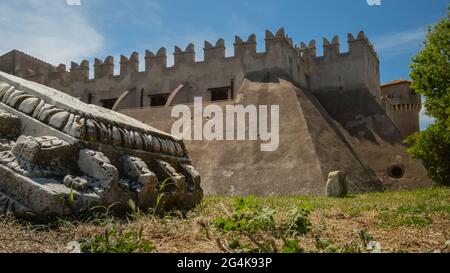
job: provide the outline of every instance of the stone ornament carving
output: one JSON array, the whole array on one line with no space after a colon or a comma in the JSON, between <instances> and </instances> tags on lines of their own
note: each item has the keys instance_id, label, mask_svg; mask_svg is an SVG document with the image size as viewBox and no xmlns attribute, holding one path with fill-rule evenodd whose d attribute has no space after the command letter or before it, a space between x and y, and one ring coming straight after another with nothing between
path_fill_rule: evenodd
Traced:
<instances>
[{"instance_id":1,"label":"stone ornament carving","mask_svg":"<svg viewBox=\"0 0 450 273\"><path fill-rule=\"evenodd\" d=\"M131 199L140 209L145 210L155 205L158 196L162 196L162 207L194 208L201 200L204 194L200 186L200 177L188 158L186 150L181 140L121 114L98 107L86 104L56 90L3 73L0 73L0 214L10 212L19 215L32 215L39 218L45 218L79 213L95 206L109 206L114 203L123 210ZM164 181L170 181L170 187L160 187Z\"/></svg>"}]
</instances>

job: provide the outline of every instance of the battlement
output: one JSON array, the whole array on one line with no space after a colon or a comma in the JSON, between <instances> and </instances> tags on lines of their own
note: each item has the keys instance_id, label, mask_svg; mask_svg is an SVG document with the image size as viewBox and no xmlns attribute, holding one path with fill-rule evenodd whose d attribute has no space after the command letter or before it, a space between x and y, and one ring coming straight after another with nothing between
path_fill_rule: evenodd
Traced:
<instances>
[{"instance_id":1,"label":"battlement","mask_svg":"<svg viewBox=\"0 0 450 273\"><path fill-rule=\"evenodd\" d=\"M265 38L266 52L269 52L273 50L276 45L286 46L294 49L297 47L289 36L285 34L285 32L284 28L280 28L276 33L275 36L271 31L267 30L266 30L265 34Z\"/></svg>"},{"instance_id":2,"label":"battlement","mask_svg":"<svg viewBox=\"0 0 450 273\"><path fill-rule=\"evenodd\" d=\"M167 67L167 57L166 48L162 47L157 51L156 55L152 52L150 50L146 50L145 54L145 58L146 64L145 66L147 72L148 71L153 67L158 66L165 68Z\"/></svg>"},{"instance_id":3,"label":"battlement","mask_svg":"<svg viewBox=\"0 0 450 273\"><path fill-rule=\"evenodd\" d=\"M356 39L353 34L349 33L347 37L348 48L348 52L341 52L340 43L340 38L338 35L334 36L330 43L328 38L323 37L323 56L317 56L316 40L311 40L309 44L301 42L301 46L299 50L302 57L306 59L319 60L332 60L338 57L346 56L351 55L359 55L363 52L368 52L379 62L378 54L376 52L373 46L368 39L363 31L358 33Z\"/></svg>"},{"instance_id":4,"label":"battlement","mask_svg":"<svg viewBox=\"0 0 450 273\"><path fill-rule=\"evenodd\" d=\"M129 59L123 55L121 55L120 68L120 75L122 76L126 76L132 73L140 72L139 71L139 55L137 52L133 52Z\"/></svg>"},{"instance_id":5,"label":"battlement","mask_svg":"<svg viewBox=\"0 0 450 273\"><path fill-rule=\"evenodd\" d=\"M330 40L323 37L323 56L318 56L316 40L311 40L308 44L301 42L299 47L295 44L292 38L287 35L283 27L275 32L265 30L265 51L257 53L257 38L255 34L250 34L245 40L238 36L235 36L233 56L226 56L226 44L223 38L217 39L215 43L205 41L203 46L204 60L196 60L195 44L190 43L183 49L177 45L173 49L174 63L172 67L168 67L167 52L166 48L162 47L155 53L149 50L145 51L145 72L158 71L164 75L170 72L172 76L177 71L201 71L201 67L207 66L211 63L216 66L225 65L233 67L240 67L231 65L245 62L248 69L255 70L259 67L263 69L284 69L294 78L300 79L306 75L311 75L319 71L310 68L311 65L322 63L321 70L340 62L344 58L350 62L357 60L366 60L368 56L373 56L372 66L376 67L378 60L378 55L362 30L356 37L348 33L348 52L341 52L339 36L335 36ZM129 56L120 55L120 74L116 77L114 76L115 66L114 58L110 55L103 60L95 57L93 79L89 79L90 71L89 61L85 60L79 64L72 61L70 71L66 71L66 66L62 64L47 71L49 83L57 81L64 83L64 86L69 86L71 82L80 82L101 79L121 79L144 71L139 71L139 52L134 52ZM27 78L42 81L42 71L27 71ZM294 64L296 65L293 71Z\"/></svg>"},{"instance_id":6,"label":"battlement","mask_svg":"<svg viewBox=\"0 0 450 273\"><path fill-rule=\"evenodd\" d=\"M365 45L365 46L369 48L369 50L372 54L378 61L379 63L379 58L374 47L367 37L363 31L360 31L357 36L356 39L350 32L348 35L349 51L351 51L356 47L360 46L361 43Z\"/></svg>"},{"instance_id":7,"label":"battlement","mask_svg":"<svg viewBox=\"0 0 450 273\"><path fill-rule=\"evenodd\" d=\"M204 60L206 61L217 60L221 60L225 58L225 49L226 51L225 43L224 39L220 38L221 39L218 39L214 47L210 42L206 41L205 40L204 49Z\"/></svg>"},{"instance_id":8,"label":"battlement","mask_svg":"<svg viewBox=\"0 0 450 273\"><path fill-rule=\"evenodd\" d=\"M73 62L71 63L70 78L71 81L84 81L89 79L89 61L85 60L83 60L80 64Z\"/></svg>"},{"instance_id":9,"label":"battlement","mask_svg":"<svg viewBox=\"0 0 450 273\"><path fill-rule=\"evenodd\" d=\"M407 80L396 80L381 86L381 97L382 101L387 103L392 106L394 111L415 111L419 112L422 108L421 95L414 92L411 88L411 82Z\"/></svg>"},{"instance_id":10,"label":"battlement","mask_svg":"<svg viewBox=\"0 0 450 273\"><path fill-rule=\"evenodd\" d=\"M190 64L195 63L195 49L194 44L190 43L185 49L184 52L180 47L176 46L175 45L174 60L174 65L186 64Z\"/></svg>"},{"instance_id":11,"label":"battlement","mask_svg":"<svg viewBox=\"0 0 450 273\"><path fill-rule=\"evenodd\" d=\"M56 67L54 67L49 71L48 78L49 81L57 80L62 81L64 82L68 80L69 74L67 71L66 66L65 64L61 64Z\"/></svg>"},{"instance_id":12,"label":"battlement","mask_svg":"<svg viewBox=\"0 0 450 273\"><path fill-rule=\"evenodd\" d=\"M101 59L95 58L94 71L94 75L95 79L104 78L112 78L114 74L114 59L112 56L108 56L104 61L99 60Z\"/></svg>"}]
</instances>

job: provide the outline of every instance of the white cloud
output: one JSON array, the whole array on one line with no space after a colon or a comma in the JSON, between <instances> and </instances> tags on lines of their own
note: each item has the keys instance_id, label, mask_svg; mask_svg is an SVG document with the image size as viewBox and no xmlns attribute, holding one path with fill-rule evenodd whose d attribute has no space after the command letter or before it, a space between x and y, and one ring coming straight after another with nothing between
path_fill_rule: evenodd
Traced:
<instances>
[{"instance_id":1,"label":"white cloud","mask_svg":"<svg viewBox=\"0 0 450 273\"><path fill-rule=\"evenodd\" d=\"M392 34L381 35L373 38L373 42L376 49L381 55L386 56L393 56L403 54L407 54L412 53L418 50L420 45L425 38L427 33L427 29L428 28L424 27L419 28Z\"/></svg>"},{"instance_id":2,"label":"white cloud","mask_svg":"<svg viewBox=\"0 0 450 273\"><path fill-rule=\"evenodd\" d=\"M0 55L10 50L17 49L56 65L60 63L69 63L73 60L78 61L85 57L91 56L100 52L103 46L104 40L103 36L97 32L81 14L80 7L67 5L65 0L23 0L19 1L0 1L0 35L1 39L0 48Z\"/></svg>"}]
</instances>

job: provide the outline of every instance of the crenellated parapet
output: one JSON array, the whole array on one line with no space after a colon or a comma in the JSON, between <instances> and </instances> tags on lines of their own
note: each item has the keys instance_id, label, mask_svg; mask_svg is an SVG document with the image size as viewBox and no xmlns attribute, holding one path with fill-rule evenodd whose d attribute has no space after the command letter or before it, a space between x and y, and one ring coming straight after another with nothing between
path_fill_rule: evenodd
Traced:
<instances>
[{"instance_id":1,"label":"crenellated parapet","mask_svg":"<svg viewBox=\"0 0 450 273\"><path fill-rule=\"evenodd\" d=\"M355 51L362 47L369 50L370 53L379 61L378 55L375 50L373 46L365 34L364 31L360 31L357 36L356 38L350 33L348 34L349 52Z\"/></svg>"},{"instance_id":2,"label":"crenellated parapet","mask_svg":"<svg viewBox=\"0 0 450 273\"><path fill-rule=\"evenodd\" d=\"M124 77L130 74L135 73L139 71L139 55L137 52L133 52L129 59L123 55L121 55L120 68L120 75Z\"/></svg>"},{"instance_id":3,"label":"crenellated parapet","mask_svg":"<svg viewBox=\"0 0 450 273\"><path fill-rule=\"evenodd\" d=\"M293 41L289 36L285 34L285 32L284 28L280 28L276 33L275 36L271 31L267 30L266 29L265 36L266 52L269 53L274 50L275 50L276 47L286 47L295 48Z\"/></svg>"},{"instance_id":4,"label":"crenellated parapet","mask_svg":"<svg viewBox=\"0 0 450 273\"><path fill-rule=\"evenodd\" d=\"M326 38L323 38L323 49L324 57L325 59L329 58L333 58L337 56L341 53L340 50L340 40L338 36L336 36L338 35L334 36L331 42Z\"/></svg>"},{"instance_id":5,"label":"crenellated parapet","mask_svg":"<svg viewBox=\"0 0 450 273\"><path fill-rule=\"evenodd\" d=\"M97 58L95 59L94 70L94 77L95 79L106 78L112 78L114 74L114 59L112 56L108 56L104 61L101 61L101 60Z\"/></svg>"},{"instance_id":6,"label":"crenellated parapet","mask_svg":"<svg viewBox=\"0 0 450 273\"><path fill-rule=\"evenodd\" d=\"M174 60L174 65L176 66L182 64L191 64L195 63L195 49L194 44L191 43L186 47L184 51L179 47L175 45Z\"/></svg>"},{"instance_id":7,"label":"crenellated parapet","mask_svg":"<svg viewBox=\"0 0 450 273\"><path fill-rule=\"evenodd\" d=\"M147 77L151 72L159 75L184 75L189 71L195 78L195 73L203 73L219 66L229 66L228 72L234 69L242 69L238 64L245 63L244 69L250 70L243 73L267 69L281 69L303 85L307 85L305 77L316 77L312 82L316 81L319 89L323 84L321 79L332 72L334 80L329 82L332 87L342 88L351 77L345 74L349 67L367 67L368 75L372 78L378 68L378 57L372 45L362 31L357 35L348 34L348 52L341 52L340 38L336 35L331 39L323 38L323 55L318 57L316 40L312 40L308 43L301 42L298 47L288 35L283 27L274 32L266 30L264 39L265 43L265 52L257 52L257 35L252 34L245 40L238 36L235 36L233 56L226 56L226 46L224 38L220 38L214 43L206 40L203 45L204 55L204 60L196 60L196 53L194 44L189 44L183 49L178 46L174 47L174 62L173 67L168 67L167 49L162 47L155 53L149 50L145 50L145 69ZM115 65L113 57L109 56L105 60L95 59L93 79L122 79L139 73L139 52L133 52L130 57L124 55L120 56L120 73L119 77L114 77ZM80 64L72 63L70 72L66 71L63 65L51 69L48 73L48 81L59 87L56 81L61 82L66 86L73 82L85 81L89 80L89 62L85 60ZM37 71L24 71L25 77L41 82L47 79ZM151 78L160 86L164 86L157 79ZM365 82L367 77L362 79L361 75L352 78L359 78ZM142 73L139 79L146 76ZM225 84L222 80L218 85ZM239 73L243 71L235 71Z\"/></svg>"},{"instance_id":8,"label":"crenellated parapet","mask_svg":"<svg viewBox=\"0 0 450 273\"><path fill-rule=\"evenodd\" d=\"M239 58L239 57L255 55L256 53L257 47L256 36L255 34L251 34L247 39L245 43L239 36L235 36L234 51L234 53L235 57Z\"/></svg>"},{"instance_id":9,"label":"crenellated parapet","mask_svg":"<svg viewBox=\"0 0 450 273\"><path fill-rule=\"evenodd\" d=\"M316 41L312 40L308 45L304 42L302 42L299 50L302 57L305 58L323 60L333 60L335 57L352 55L354 56L361 55L365 53L369 53L372 56L379 62L378 56L373 46L365 35L363 31L360 31L356 38L349 32L347 41L348 43L348 52L341 52L340 43L340 39L337 35L333 37L331 41L327 38L323 38L323 56L317 56L317 50Z\"/></svg>"},{"instance_id":10,"label":"crenellated parapet","mask_svg":"<svg viewBox=\"0 0 450 273\"><path fill-rule=\"evenodd\" d=\"M317 53L316 40L311 40L309 44L307 46L305 42L301 42L301 46L299 50L302 57L306 59L315 59L317 55Z\"/></svg>"},{"instance_id":11,"label":"crenellated parapet","mask_svg":"<svg viewBox=\"0 0 450 273\"><path fill-rule=\"evenodd\" d=\"M50 81L54 81L67 82L69 75L69 74L66 69L66 65L62 64L61 64L56 67L52 68L51 68L48 74L48 80Z\"/></svg>"},{"instance_id":12,"label":"crenellated parapet","mask_svg":"<svg viewBox=\"0 0 450 273\"><path fill-rule=\"evenodd\" d=\"M85 60L83 60L80 64L73 62L71 63L70 76L71 81L75 82L78 81L85 81L89 79L89 61Z\"/></svg>"},{"instance_id":13,"label":"crenellated parapet","mask_svg":"<svg viewBox=\"0 0 450 273\"><path fill-rule=\"evenodd\" d=\"M156 54L156 55L152 52L148 50L146 50L145 54L145 58L146 66L145 64L146 71L148 71L153 67L157 66L159 67L166 68L167 66L167 57L166 48L162 47L163 48L160 48Z\"/></svg>"},{"instance_id":14,"label":"crenellated parapet","mask_svg":"<svg viewBox=\"0 0 450 273\"><path fill-rule=\"evenodd\" d=\"M205 61L216 60L221 60L225 58L225 52L226 48L225 47L225 43L224 39L220 38L222 39L218 39L214 47L210 42L206 41L205 40L204 49L204 59Z\"/></svg>"},{"instance_id":15,"label":"crenellated parapet","mask_svg":"<svg viewBox=\"0 0 450 273\"><path fill-rule=\"evenodd\" d=\"M300 54L307 63L306 73L309 78L309 87L312 91L335 90L364 90L362 89L370 90L373 96L379 99L380 95L380 90L379 59L373 47L362 30L356 37L352 34L348 34L348 52L341 52L341 44L339 36L335 36L331 39L327 38L323 38L323 56L317 56L315 41L310 42L308 46L306 43L301 43Z\"/></svg>"}]
</instances>

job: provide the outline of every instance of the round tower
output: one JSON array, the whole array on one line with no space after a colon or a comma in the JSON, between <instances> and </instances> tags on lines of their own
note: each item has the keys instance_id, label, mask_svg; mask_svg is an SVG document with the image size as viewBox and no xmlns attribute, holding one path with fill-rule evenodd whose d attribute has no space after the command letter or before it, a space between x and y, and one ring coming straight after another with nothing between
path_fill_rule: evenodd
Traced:
<instances>
[{"instance_id":1,"label":"round tower","mask_svg":"<svg viewBox=\"0 0 450 273\"><path fill-rule=\"evenodd\" d=\"M415 133L420 131L420 113L422 106L420 94L415 93L411 88L411 82L406 80L396 80L381 86L381 100L387 114L399 130L404 138L405 138Z\"/></svg>"}]
</instances>

